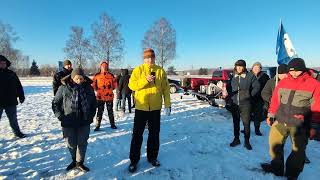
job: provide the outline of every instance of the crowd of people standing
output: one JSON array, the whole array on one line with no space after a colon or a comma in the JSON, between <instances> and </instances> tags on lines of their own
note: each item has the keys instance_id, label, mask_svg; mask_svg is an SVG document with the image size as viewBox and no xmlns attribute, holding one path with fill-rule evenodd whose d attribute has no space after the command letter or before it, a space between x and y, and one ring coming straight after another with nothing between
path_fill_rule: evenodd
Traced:
<instances>
[{"instance_id":1,"label":"crowd of people standing","mask_svg":"<svg viewBox=\"0 0 320 180\"><path fill-rule=\"evenodd\" d=\"M52 108L55 115L61 123L62 132L72 159L66 169L70 170L76 167L85 172L90 170L84 164L90 130L90 125L96 116L96 125L94 131L100 131L104 110L106 106L111 129L117 129L113 104L116 96L116 111L120 111L123 116L127 109L130 114L135 107L134 123L129 156L130 160L129 171L135 173L141 154L141 148L144 130L148 124L147 159L153 167L161 166L158 160L161 111L163 105L168 116L171 112L171 104L168 79L165 70L155 64L155 52L149 48L144 50L143 57L144 63L136 67L129 76L129 69L122 69L121 74L114 76L109 69L109 64L107 60L100 63L99 72L94 75L92 79L85 75L84 70L80 68L73 69L71 61L65 59L63 70L54 75L53 82L53 88L54 98L52 102ZM310 162L306 155L306 149L309 139L313 139L319 136L320 112L320 78L319 73L306 67L304 60L300 58L293 58L288 65L284 64L278 65L276 76L271 78L262 71L262 65L259 61L253 64L251 70L247 69L246 61L241 59L235 62L233 73L227 84L227 91L224 96L227 103L226 107L231 113L233 120L233 130L234 138L230 144L232 148L241 144L240 135L244 133L244 146L248 151L253 149L250 139L250 122L253 122L256 136L264 136L260 130L261 122L265 121L270 126L269 139L269 151L271 159L271 163L262 163L261 167L264 171L280 176L285 176L289 179L296 179L303 170L305 162ZM11 62L1 54L0 59L0 84L6 84L6 88L0 87L0 119L3 111L7 114L13 133L21 139L27 136L20 131L17 118L17 108L18 102L23 103L25 99L23 88L16 74L8 68ZM292 144L292 151L285 162L283 152L285 141L289 136ZM240 123L242 119L244 129L240 132Z\"/></svg>"}]
</instances>

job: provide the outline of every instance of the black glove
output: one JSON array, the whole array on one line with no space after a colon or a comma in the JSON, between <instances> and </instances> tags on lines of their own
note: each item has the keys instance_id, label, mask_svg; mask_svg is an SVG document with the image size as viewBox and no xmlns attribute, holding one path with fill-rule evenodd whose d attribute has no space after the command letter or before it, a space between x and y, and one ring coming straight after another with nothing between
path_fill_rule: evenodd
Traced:
<instances>
[{"instance_id":1,"label":"black glove","mask_svg":"<svg viewBox=\"0 0 320 180\"><path fill-rule=\"evenodd\" d=\"M25 97L19 97L19 101L21 104L25 101Z\"/></svg>"}]
</instances>

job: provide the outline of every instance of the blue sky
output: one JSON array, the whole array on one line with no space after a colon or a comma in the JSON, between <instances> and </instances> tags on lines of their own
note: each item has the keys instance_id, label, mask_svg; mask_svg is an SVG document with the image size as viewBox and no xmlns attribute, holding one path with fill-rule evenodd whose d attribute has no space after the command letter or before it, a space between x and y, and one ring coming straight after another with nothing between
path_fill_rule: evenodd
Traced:
<instances>
[{"instance_id":1,"label":"blue sky","mask_svg":"<svg viewBox=\"0 0 320 180\"><path fill-rule=\"evenodd\" d=\"M142 62L142 56L141 41L146 31L151 27L153 23L161 17L166 17L176 30L177 34L177 57L172 64L178 69L186 69L204 67L210 68L221 67L231 67L235 60L242 58L250 65L257 61L261 61L264 65L276 65L276 56L275 51L277 31L281 17L285 28L288 33L299 56L305 59L308 66L320 66L320 56L318 52L320 48L320 15L319 11L320 1L316 0L288 0L284 1L276 0L150 0L39 0L1 0L1 11L0 20L11 25L21 38L15 46L40 64L56 64L58 60L63 60L65 56L63 49L70 33L70 26L81 26L85 29L86 35L90 36L91 24L98 20L99 16L104 12L113 17L121 25L121 32L125 41L125 54L122 67L135 66Z\"/></svg>"}]
</instances>

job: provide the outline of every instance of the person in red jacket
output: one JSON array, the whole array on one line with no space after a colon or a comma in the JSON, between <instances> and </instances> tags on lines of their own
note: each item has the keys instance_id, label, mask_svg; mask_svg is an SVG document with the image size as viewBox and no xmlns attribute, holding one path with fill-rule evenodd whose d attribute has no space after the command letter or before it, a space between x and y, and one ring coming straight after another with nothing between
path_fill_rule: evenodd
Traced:
<instances>
[{"instance_id":1,"label":"person in red jacket","mask_svg":"<svg viewBox=\"0 0 320 180\"><path fill-rule=\"evenodd\" d=\"M292 144L292 151L287 160L285 166L285 175L290 179L297 179L299 175L303 170L305 159L305 151L308 139L308 135L311 122L319 118L320 106L320 83L310 75L311 74L306 67L303 59L299 58L294 58L289 63L289 76L281 81L279 83L275 89L272 96L267 121L268 125L271 126L269 137L271 164L265 163L260 165L266 172L270 172L280 176L284 175L284 155L283 150L285 142L288 136L290 136Z\"/></svg>"},{"instance_id":2,"label":"person in red jacket","mask_svg":"<svg viewBox=\"0 0 320 180\"><path fill-rule=\"evenodd\" d=\"M113 90L117 87L117 83L115 78L113 74L109 72L109 65L107 61L102 61L100 65L100 72L94 75L92 86L96 92L97 104L97 110L98 108L96 119L96 127L93 131L99 131L103 115L104 109L106 103L110 123L112 129L117 129L114 118L113 107L113 103L114 95Z\"/></svg>"}]
</instances>

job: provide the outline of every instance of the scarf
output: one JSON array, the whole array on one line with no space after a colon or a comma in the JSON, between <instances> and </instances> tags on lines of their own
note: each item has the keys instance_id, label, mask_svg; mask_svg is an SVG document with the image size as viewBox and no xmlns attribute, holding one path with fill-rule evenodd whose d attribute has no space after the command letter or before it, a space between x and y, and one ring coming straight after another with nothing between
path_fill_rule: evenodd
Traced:
<instances>
[{"instance_id":1,"label":"scarf","mask_svg":"<svg viewBox=\"0 0 320 180\"><path fill-rule=\"evenodd\" d=\"M71 89L73 90L72 97L72 105L71 103L72 112L79 113L82 111L84 115L85 119L87 116L86 117L89 107L88 103L87 98L84 87L81 85L73 85L75 86Z\"/></svg>"}]
</instances>

